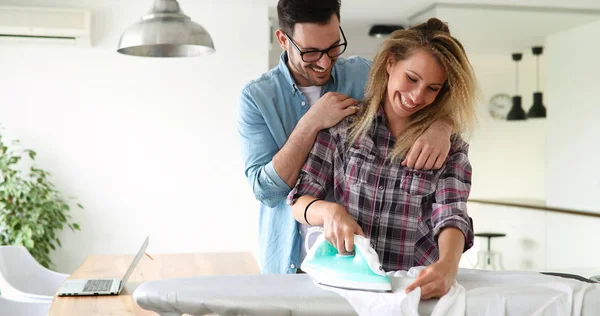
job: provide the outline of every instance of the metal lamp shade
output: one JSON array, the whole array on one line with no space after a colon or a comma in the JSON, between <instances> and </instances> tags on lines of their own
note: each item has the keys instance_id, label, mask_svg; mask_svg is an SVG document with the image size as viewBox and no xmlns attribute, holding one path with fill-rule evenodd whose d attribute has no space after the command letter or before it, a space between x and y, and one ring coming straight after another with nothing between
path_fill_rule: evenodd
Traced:
<instances>
[{"instance_id":1,"label":"metal lamp shade","mask_svg":"<svg viewBox=\"0 0 600 316\"><path fill-rule=\"evenodd\" d=\"M180 10L179 5L176 0L156 0L152 9L149 13L143 16L141 20L129 27L121 36L117 51L122 54L129 55L147 57L190 57L207 55L215 52L215 50L211 36L202 26L194 22Z\"/></svg>"}]
</instances>

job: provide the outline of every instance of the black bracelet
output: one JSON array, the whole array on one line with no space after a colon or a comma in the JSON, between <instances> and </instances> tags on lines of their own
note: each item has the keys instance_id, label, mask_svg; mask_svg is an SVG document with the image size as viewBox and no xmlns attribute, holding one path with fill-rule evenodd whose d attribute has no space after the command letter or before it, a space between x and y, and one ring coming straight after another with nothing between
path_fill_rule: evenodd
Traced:
<instances>
[{"instance_id":1,"label":"black bracelet","mask_svg":"<svg viewBox=\"0 0 600 316\"><path fill-rule=\"evenodd\" d=\"M323 199L318 198L316 199L315 199L308 204L305 209L304 214L304 218L307 224L311 226L312 226L307 219L307 213L308 209L313 203L317 201L321 200Z\"/></svg>"}]
</instances>

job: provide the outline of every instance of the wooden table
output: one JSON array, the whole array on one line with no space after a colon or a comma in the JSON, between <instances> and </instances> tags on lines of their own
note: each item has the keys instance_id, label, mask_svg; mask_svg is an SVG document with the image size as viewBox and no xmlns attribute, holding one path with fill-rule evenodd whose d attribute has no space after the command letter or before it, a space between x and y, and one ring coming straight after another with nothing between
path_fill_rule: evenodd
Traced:
<instances>
[{"instance_id":1,"label":"wooden table","mask_svg":"<svg viewBox=\"0 0 600 316\"><path fill-rule=\"evenodd\" d=\"M143 282L167 278L203 275L248 274L256 274L260 272L254 257L249 253L203 253L201 254L179 254L151 255L153 260L146 256L142 258L133 272L120 295L110 296L66 297L55 297L53 301L49 315L156 315L155 313L141 309L134 301L132 295L135 289ZM81 266L71 275L68 279L89 278L122 278L133 259L133 255L97 255L87 257Z\"/></svg>"}]
</instances>

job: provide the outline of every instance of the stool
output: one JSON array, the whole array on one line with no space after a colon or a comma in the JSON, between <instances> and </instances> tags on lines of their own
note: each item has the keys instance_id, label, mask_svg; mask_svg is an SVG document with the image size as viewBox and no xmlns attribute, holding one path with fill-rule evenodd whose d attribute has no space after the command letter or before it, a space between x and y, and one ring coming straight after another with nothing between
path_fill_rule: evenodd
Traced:
<instances>
[{"instance_id":1,"label":"stool","mask_svg":"<svg viewBox=\"0 0 600 316\"><path fill-rule=\"evenodd\" d=\"M502 252L491 251L491 239L497 237L504 237L507 235L503 233L496 233L484 232L482 233L476 233L475 236L479 237L483 237L487 238L487 250L482 250L478 251L477 262L474 267L475 269L496 270L504 270L502 262Z\"/></svg>"}]
</instances>

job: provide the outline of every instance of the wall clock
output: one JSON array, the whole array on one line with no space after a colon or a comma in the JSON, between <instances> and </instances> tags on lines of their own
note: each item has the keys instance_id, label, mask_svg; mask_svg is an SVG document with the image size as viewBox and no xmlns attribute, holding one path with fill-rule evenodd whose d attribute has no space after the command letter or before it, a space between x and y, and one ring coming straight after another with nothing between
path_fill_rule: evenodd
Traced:
<instances>
[{"instance_id":1,"label":"wall clock","mask_svg":"<svg viewBox=\"0 0 600 316\"><path fill-rule=\"evenodd\" d=\"M492 117L497 120L506 120L507 115L510 110L512 106L512 97L508 94L504 93L500 93L493 96L492 97L489 102L488 107L489 112Z\"/></svg>"}]
</instances>

